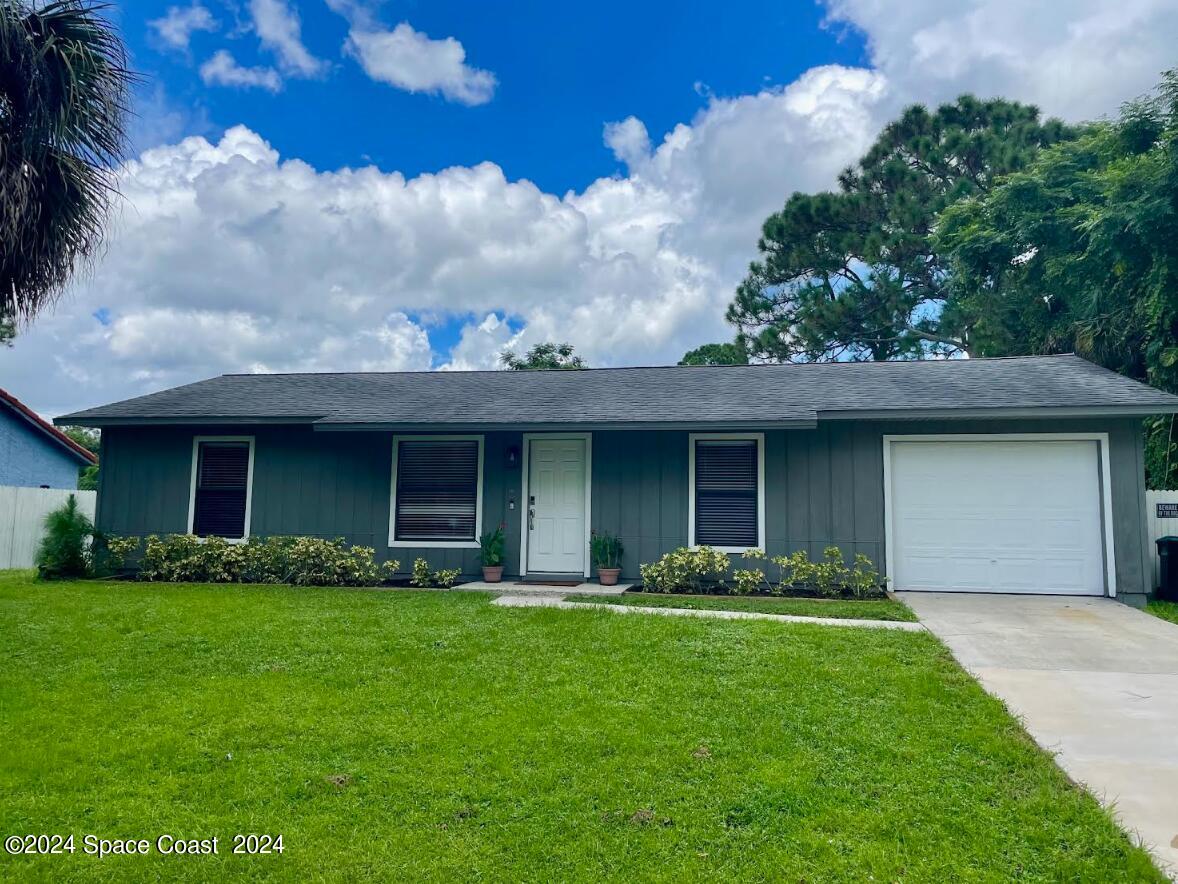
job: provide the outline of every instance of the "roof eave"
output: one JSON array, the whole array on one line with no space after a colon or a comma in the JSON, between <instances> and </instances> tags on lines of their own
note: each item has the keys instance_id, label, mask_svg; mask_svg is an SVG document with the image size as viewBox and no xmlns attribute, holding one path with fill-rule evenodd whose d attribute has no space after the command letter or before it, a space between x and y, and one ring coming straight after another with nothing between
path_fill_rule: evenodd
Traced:
<instances>
[{"instance_id":1,"label":"roof eave","mask_svg":"<svg viewBox=\"0 0 1178 884\"><path fill-rule=\"evenodd\" d=\"M638 430L748 431L778 429L811 429L817 426L817 419L801 419L758 421L719 420L715 421L670 421L550 422L497 422L493 423L472 421L456 422L340 422L320 421L313 424L313 430L320 432L482 432L495 431L526 432Z\"/></svg>"},{"instance_id":2,"label":"roof eave","mask_svg":"<svg viewBox=\"0 0 1178 884\"><path fill-rule=\"evenodd\" d=\"M819 410L818 415L819 420L886 420L890 419L907 420L930 419L1028 419L1122 417L1146 417L1154 415L1178 413L1178 401L1170 404L1068 407L990 407L875 409L853 410Z\"/></svg>"},{"instance_id":3,"label":"roof eave","mask_svg":"<svg viewBox=\"0 0 1178 884\"><path fill-rule=\"evenodd\" d=\"M84 412L71 415L66 415L53 419L56 426L80 426L96 428L124 426L158 426L181 425L199 426L224 425L309 425L320 419L320 416L254 417L232 416L177 416L155 417L86 415Z\"/></svg>"}]
</instances>

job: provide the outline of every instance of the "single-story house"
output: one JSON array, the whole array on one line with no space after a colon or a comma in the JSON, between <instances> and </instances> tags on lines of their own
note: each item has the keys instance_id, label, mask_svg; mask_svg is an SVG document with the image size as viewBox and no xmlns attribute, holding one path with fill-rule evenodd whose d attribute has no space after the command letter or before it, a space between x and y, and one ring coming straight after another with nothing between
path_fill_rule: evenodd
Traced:
<instances>
[{"instance_id":1,"label":"single-story house","mask_svg":"<svg viewBox=\"0 0 1178 884\"><path fill-rule=\"evenodd\" d=\"M7 391L0 389L0 486L37 487L60 489L77 489L79 468L98 463L93 453L75 442Z\"/></svg>"},{"instance_id":2,"label":"single-story house","mask_svg":"<svg viewBox=\"0 0 1178 884\"><path fill-rule=\"evenodd\" d=\"M477 575L480 533L505 526L508 575L591 575L589 532L608 531L624 541L623 579L636 579L640 566L679 546L704 544L735 552L758 546L772 555L804 548L817 558L829 544L871 557L897 589L1107 595L1140 605L1151 588L1144 501L1142 416L1178 412L1178 399L1071 355L998 359L784 365L648 367L591 370L227 375L62 417L59 422L102 427L102 462L96 523L107 533L126 535L175 532L241 538L259 534L341 537L410 566L415 557Z\"/></svg>"}]
</instances>

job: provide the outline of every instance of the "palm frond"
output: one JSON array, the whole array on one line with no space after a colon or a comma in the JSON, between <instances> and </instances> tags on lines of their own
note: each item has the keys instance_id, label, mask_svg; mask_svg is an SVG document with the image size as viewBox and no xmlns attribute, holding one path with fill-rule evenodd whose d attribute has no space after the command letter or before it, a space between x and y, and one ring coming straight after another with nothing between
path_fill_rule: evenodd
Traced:
<instances>
[{"instance_id":1,"label":"palm frond","mask_svg":"<svg viewBox=\"0 0 1178 884\"><path fill-rule=\"evenodd\" d=\"M99 253L117 192L116 170L126 155L130 92L137 78L130 69L126 51L114 26L102 15L108 6L83 0L58 0L37 7L21 0L0 0L0 250L0 315L26 322L59 297L76 271L87 267Z\"/></svg>"}]
</instances>

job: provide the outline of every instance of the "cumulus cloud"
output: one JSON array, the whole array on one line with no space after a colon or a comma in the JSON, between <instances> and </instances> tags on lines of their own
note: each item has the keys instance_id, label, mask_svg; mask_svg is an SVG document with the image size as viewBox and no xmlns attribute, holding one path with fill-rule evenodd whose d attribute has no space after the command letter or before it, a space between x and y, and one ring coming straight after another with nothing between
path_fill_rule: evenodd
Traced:
<instances>
[{"instance_id":1,"label":"cumulus cloud","mask_svg":"<svg viewBox=\"0 0 1178 884\"><path fill-rule=\"evenodd\" d=\"M491 101L497 81L491 72L471 67L465 63L466 53L462 44L452 37L432 39L403 21L390 31L363 24L352 26L344 51L355 57L369 77L409 92L439 94L449 100L468 105L478 105Z\"/></svg>"},{"instance_id":2,"label":"cumulus cloud","mask_svg":"<svg viewBox=\"0 0 1178 884\"><path fill-rule=\"evenodd\" d=\"M1049 113L1074 120L1114 113L1122 102L1152 88L1161 71L1174 65L1173 35L1178 33L1178 5L1171 0L1069 0L1065 3L1039 3L1022 0L909 0L899 4L888 0L825 0L830 23L852 25L867 36L872 65L886 76L896 91L910 100L934 101L948 99L966 91L985 96L1003 95L1035 103Z\"/></svg>"},{"instance_id":3,"label":"cumulus cloud","mask_svg":"<svg viewBox=\"0 0 1178 884\"><path fill-rule=\"evenodd\" d=\"M282 79L274 69L267 67L248 67L240 65L227 50L219 50L199 67L201 78L207 85L217 85L241 88L261 88L273 92L279 91L282 86Z\"/></svg>"},{"instance_id":4,"label":"cumulus cloud","mask_svg":"<svg viewBox=\"0 0 1178 884\"><path fill-rule=\"evenodd\" d=\"M209 10L198 2L194 2L190 7L170 6L163 17L148 22L148 26L163 43L170 48L184 51L188 50L192 34L198 31L216 31L220 26Z\"/></svg>"},{"instance_id":5,"label":"cumulus cloud","mask_svg":"<svg viewBox=\"0 0 1178 884\"><path fill-rule=\"evenodd\" d=\"M283 0L250 0L249 8L253 26L263 46L277 54L281 69L289 75L307 78L317 77L326 72L329 63L312 55L302 41L300 20L296 12Z\"/></svg>"}]
</instances>

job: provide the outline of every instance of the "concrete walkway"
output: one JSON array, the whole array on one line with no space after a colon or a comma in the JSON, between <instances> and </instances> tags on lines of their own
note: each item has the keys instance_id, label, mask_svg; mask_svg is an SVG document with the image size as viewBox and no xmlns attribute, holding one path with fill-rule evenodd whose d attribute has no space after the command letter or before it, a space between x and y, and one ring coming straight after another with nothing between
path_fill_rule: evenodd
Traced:
<instances>
[{"instance_id":1,"label":"concrete walkway","mask_svg":"<svg viewBox=\"0 0 1178 884\"><path fill-rule=\"evenodd\" d=\"M921 624L911 622L809 617L746 611L732 611L605 604L566 601L558 597L533 595L502 595L492 601L494 605L510 607L543 607L565 609L578 609L605 610L620 614L648 614L733 620L760 620L790 623L804 623L822 625L918 631L922 629Z\"/></svg>"},{"instance_id":2,"label":"concrete walkway","mask_svg":"<svg viewBox=\"0 0 1178 884\"><path fill-rule=\"evenodd\" d=\"M1085 784L1149 848L1172 877L1178 870L1178 627L1110 599L1093 598L905 592L896 594L916 612L924 626L943 640L961 664L977 677L988 692L1003 700L1041 746L1056 754L1057 762L1072 778Z\"/></svg>"}]
</instances>

